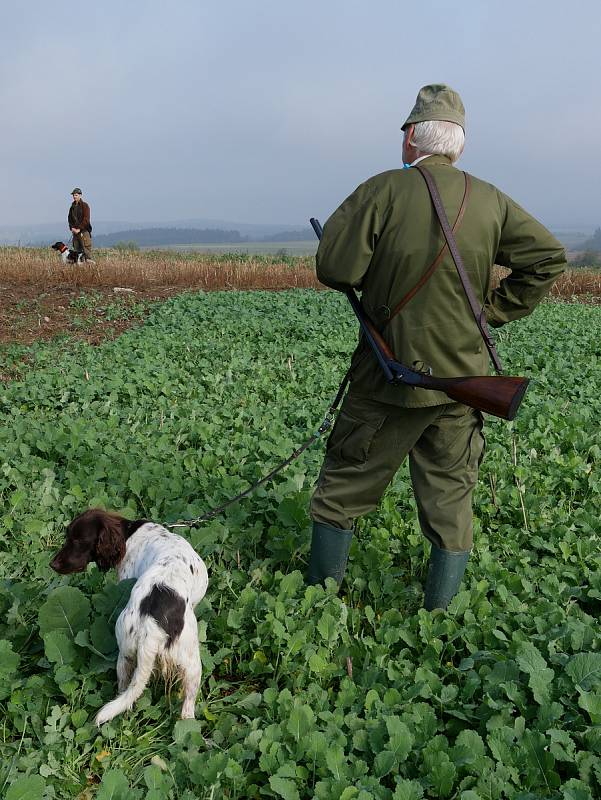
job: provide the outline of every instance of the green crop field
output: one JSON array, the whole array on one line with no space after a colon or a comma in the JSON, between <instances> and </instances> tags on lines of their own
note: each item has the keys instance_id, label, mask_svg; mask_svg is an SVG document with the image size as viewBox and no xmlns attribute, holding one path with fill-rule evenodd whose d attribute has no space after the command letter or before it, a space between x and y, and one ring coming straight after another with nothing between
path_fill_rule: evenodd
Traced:
<instances>
[{"instance_id":1,"label":"green crop field","mask_svg":"<svg viewBox=\"0 0 601 800\"><path fill-rule=\"evenodd\" d=\"M97 729L92 722L97 709L116 694L114 622L131 586L91 566L85 574L58 576L47 566L71 517L93 504L161 522L200 515L268 472L317 428L342 376L357 332L345 299L333 292L300 291L189 293L154 306L144 324L101 346L61 342L31 346L27 373L0 388L1 508L0 569L0 797L12 800L60 798L210 800L233 798L382 800L588 800L601 797L601 541L600 528L601 308L559 303L543 304L533 316L496 334L509 372L535 378L516 422L487 421L487 449L475 502L476 543L463 588L446 613L421 610L421 589L427 557L414 512L407 470L401 470L375 513L360 521L343 590L303 585L309 539L308 500L323 454L316 445L269 485L210 522L183 532L209 565L210 589L197 610L204 674L194 720L180 721L178 691L154 680L131 712ZM12 374L24 350L0 350L0 371Z\"/></svg>"}]
</instances>

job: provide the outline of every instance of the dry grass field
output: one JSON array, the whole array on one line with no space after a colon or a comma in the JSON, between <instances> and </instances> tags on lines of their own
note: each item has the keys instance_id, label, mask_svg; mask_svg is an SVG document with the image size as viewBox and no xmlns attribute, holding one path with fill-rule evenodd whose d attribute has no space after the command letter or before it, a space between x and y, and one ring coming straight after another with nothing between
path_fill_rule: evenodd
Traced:
<instances>
[{"instance_id":1,"label":"dry grass field","mask_svg":"<svg viewBox=\"0 0 601 800\"><path fill-rule=\"evenodd\" d=\"M220 256L207 254L158 251L130 252L99 250L95 252L95 264L64 265L55 252L49 249L0 247L0 343L29 343L35 340L48 340L61 333L96 342L119 333L144 316L150 302L186 291L203 290L280 290L292 288L324 288L315 278L314 257L287 257L233 254ZM574 269L567 272L556 282L550 295L554 298L572 302L601 303L601 270ZM120 315L110 311L116 303L129 312ZM500 279L504 270L495 267L496 280Z\"/></svg>"},{"instance_id":2,"label":"dry grass field","mask_svg":"<svg viewBox=\"0 0 601 800\"><path fill-rule=\"evenodd\" d=\"M0 248L0 284L4 286L28 286L88 288L125 287L143 291L169 287L176 290L273 289L319 287L314 275L314 259L310 257L251 256L234 254L219 256L206 254L157 251L133 252L112 250L94 251L95 264L64 265L55 251L35 249Z\"/></svg>"},{"instance_id":3,"label":"dry grass field","mask_svg":"<svg viewBox=\"0 0 601 800\"><path fill-rule=\"evenodd\" d=\"M95 251L95 264L63 265L54 251L41 249L0 247L0 283L6 288L20 286L86 289L90 288L127 287L135 290L174 289L218 290L253 289L323 288L315 278L313 257L287 257L231 254L218 256L206 254L158 251L124 252L113 250ZM551 295L565 300L601 298L601 270L578 268L566 272L554 285ZM497 280L504 272L503 268L495 268Z\"/></svg>"}]
</instances>

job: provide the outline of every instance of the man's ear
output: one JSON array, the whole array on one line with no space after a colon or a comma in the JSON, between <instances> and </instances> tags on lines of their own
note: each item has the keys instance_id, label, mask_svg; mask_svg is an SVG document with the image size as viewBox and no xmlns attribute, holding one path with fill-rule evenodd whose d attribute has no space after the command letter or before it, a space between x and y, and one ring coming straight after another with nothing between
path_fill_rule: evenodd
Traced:
<instances>
[{"instance_id":1,"label":"man's ear","mask_svg":"<svg viewBox=\"0 0 601 800\"><path fill-rule=\"evenodd\" d=\"M417 151L412 141L414 130L414 125L410 123L404 131L404 136L402 146L402 155L404 163L411 163L417 156Z\"/></svg>"}]
</instances>

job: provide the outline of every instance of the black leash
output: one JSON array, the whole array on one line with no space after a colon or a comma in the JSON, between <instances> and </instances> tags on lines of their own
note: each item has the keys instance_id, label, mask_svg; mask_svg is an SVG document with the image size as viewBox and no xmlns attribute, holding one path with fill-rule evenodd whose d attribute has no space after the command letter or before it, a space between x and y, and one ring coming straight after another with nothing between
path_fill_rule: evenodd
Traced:
<instances>
[{"instance_id":1,"label":"black leash","mask_svg":"<svg viewBox=\"0 0 601 800\"><path fill-rule=\"evenodd\" d=\"M193 527L216 516L230 506L250 494L262 485L268 482L277 474L295 460L316 441L322 437L332 426L334 418L347 387L349 380L349 373L347 372L338 390L335 398L317 431L310 437L284 461L264 477L244 491L232 498L222 505L207 512L203 515L193 519L176 521L172 523L164 524L165 528Z\"/></svg>"}]
</instances>

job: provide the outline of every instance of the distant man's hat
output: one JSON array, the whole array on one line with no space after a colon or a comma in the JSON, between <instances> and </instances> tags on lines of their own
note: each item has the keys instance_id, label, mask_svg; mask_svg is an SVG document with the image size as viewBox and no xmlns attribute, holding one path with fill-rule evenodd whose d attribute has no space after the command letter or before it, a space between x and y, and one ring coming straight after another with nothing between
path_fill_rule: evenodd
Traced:
<instances>
[{"instance_id":1,"label":"distant man's hat","mask_svg":"<svg viewBox=\"0 0 601 800\"><path fill-rule=\"evenodd\" d=\"M408 125L420 122L436 120L453 122L458 124L465 130L465 110L459 94L445 84L433 84L422 87L417 95L416 102L409 116L401 128L403 132Z\"/></svg>"},{"instance_id":2,"label":"distant man's hat","mask_svg":"<svg viewBox=\"0 0 601 800\"><path fill-rule=\"evenodd\" d=\"M79 188L77 187L73 189L71 193L72 195L77 194L82 194L82 190Z\"/></svg>"}]
</instances>

